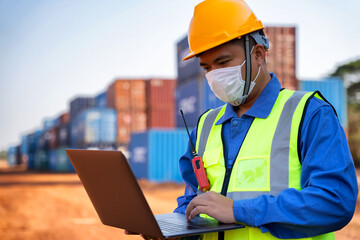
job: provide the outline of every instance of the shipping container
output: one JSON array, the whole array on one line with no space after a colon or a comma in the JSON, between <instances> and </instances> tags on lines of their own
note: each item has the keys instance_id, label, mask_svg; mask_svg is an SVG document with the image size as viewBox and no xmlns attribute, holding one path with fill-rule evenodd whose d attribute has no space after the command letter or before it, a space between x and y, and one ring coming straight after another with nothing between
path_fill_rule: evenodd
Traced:
<instances>
[{"instance_id":1,"label":"shipping container","mask_svg":"<svg viewBox=\"0 0 360 240\"><path fill-rule=\"evenodd\" d=\"M65 147L61 147L50 151L49 154L49 170L55 172L73 172L72 169L70 161L65 151L66 148Z\"/></svg>"},{"instance_id":2,"label":"shipping container","mask_svg":"<svg viewBox=\"0 0 360 240\"><path fill-rule=\"evenodd\" d=\"M66 124L63 124L58 127L57 136L58 146L69 146L70 144L70 124L68 123L64 123Z\"/></svg>"},{"instance_id":3,"label":"shipping container","mask_svg":"<svg viewBox=\"0 0 360 240\"><path fill-rule=\"evenodd\" d=\"M130 139L131 130L132 126L132 120L131 111L129 110L124 110L122 111L117 111L117 143L121 144L125 144L125 145L129 143Z\"/></svg>"},{"instance_id":4,"label":"shipping container","mask_svg":"<svg viewBox=\"0 0 360 240\"><path fill-rule=\"evenodd\" d=\"M49 170L55 172L56 172L57 159L56 156L56 151L57 150L53 149L49 151Z\"/></svg>"},{"instance_id":5,"label":"shipping container","mask_svg":"<svg viewBox=\"0 0 360 240\"><path fill-rule=\"evenodd\" d=\"M147 131L147 112L144 108L144 110L138 109L134 109L136 110L131 110L131 132Z\"/></svg>"},{"instance_id":6,"label":"shipping container","mask_svg":"<svg viewBox=\"0 0 360 240\"><path fill-rule=\"evenodd\" d=\"M195 77L204 78L204 70L200 67L200 63L199 58L195 57L185 61L181 60L189 54L189 50L188 39L186 35L184 38L180 40L177 44L177 66L178 72L177 85L180 86L189 82L193 78Z\"/></svg>"},{"instance_id":7,"label":"shipping container","mask_svg":"<svg viewBox=\"0 0 360 240\"><path fill-rule=\"evenodd\" d=\"M27 168L28 170L32 170L35 169L35 153L29 153L27 157Z\"/></svg>"},{"instance_id":8,"label":"shipping container","mask_svg":"<svg viewBox=\"0 0 360 240\"><path fill-rule=\"evenodd\" d=\"M8 165L10 166L14 166L16 163L16 147L10 147L7 152L7 157Z\"/></svg>"},{"instance_id":9,"label":"shipping container","mask_svg":"<svg viewBox=\"0 0 360 240\"><path fill-rule=\"evenodd\" d=\"M95 97L95 107L98 108L107 108L107 91L104 92L99 94Z\"/></svg>"},{"instance_id":10,"label":"shipping container","mask_svg":"<svg viewBox=\"0 0 360 240\"><path fill-rule=\"evenodd\" d=\"M73 147L77 147L100 143L115 143L116 139L116 114L115 110L107 108L93 108L85 111L78 115L71 124L71 144Z\"/></svg>"},{"instance_id":11,"label":"shipping container","mask_svg":"<svg viewBox=\"0 0 360 240\"><path fill-rule=\"evenodd\" d=\"M131 83L130 90L130 106L132 110L146 110L147 106L147 81L143 79L133 79L129 82Z\"/></svg>"},{"instance_id":12,"label":"shipping container","mask_svg":"<svg viewBox=\"0 0 360 240\"><path fill-rule=\"evenodd\" d=\"M141 133L133 133L131 136L131 142L129 147L130 153L130 165L134 173L137 178L145 178L151 181L160 182L173 182L182 183L182 179L179 168L179 159L186 152L188 137L185 129L177 130L151 130Z\"/></svg>"},{"instance_id":13,"label":"shipping container","mask_svg":"<svg viewBox=\"0 0 360 240\"><path fill-rule=\"evenodd\" d=\"M347 128L347 92L343 82L341 78L335 77L330 77L319 80L300 80L300 89L303 91L314 91L319 90L324 97L332 104L336 111L340 122L344 128Z\"/></svg>"},{"instance_id":14,"label":"shipping container","mask_svg":"<svg viewBox=\"0 0 360 240\"><path fill-rule=\"evenodd\" d=\"M58 122L59 124L57 125L68 124L70 121L70 114L68 111L67 113L61 114L58 118Z\"/></svg>"},{"instance_id":15,"label":"shipping container","mask_svg":"<svg viewBox=\"0 0 360 240\"><path fill-rule=\"evenodd\" d=\"M38 170L48 170L49 168L49 152L44 150L38 150L35 154L35 169Z\"/></svg>"},{"instance_id":16,"label":"shipping container","mask_svg":"<svg viewBox=\"0 0 360 240\"><path fill-rule=\"evenodd\" d=\"M149 79L148 82L148 106L149 108L156 107L166 107L175 105L175 93L176 81L172 79L159 79L153 78L155 79Z\"/></svg>"},{"instance_id":17,"label":"shipping container","mask_svg":"<svg viewBox=\"0 0 360 240\"><path fill-rule=\"evenodd\" d=\"M56 150L56 160L57 158L56 167L56 171L59 172L75 172L75 171L65 151L66 148L65 147L61 147Z\"/></svg>"},{"instance_id":18,"label":"shipping container","mask_svg":"<svg viewBox=\"0 0 360 240\"><path fill-rule=\"evenodd\" d=\"M49 138L49 149L54 149L58 147L58 138L57 140L58 134L58 127L54 127L50 128L47 132L48 132L50 137Z\"/></svg>"},{"instance_id":19,"label":"shipping container","mask_svg":"<svg viewBox=\"0 0 360 240\"><path fill-rule=\"evenodd\" d=\"M157 128L174 128L175 126L175 105L163 105L165 106L155 107L149 107L148 112L148 129Z\"/></svg>"},{"instance_id":20,"label":"shipping container","mask_svg":"<svg viewBox=\"0 0 360 240\"><path fill-rule=\"evenodd\" d=\"M200 100L201 98L199 92L199 81L192 81L181 86L176 89L176 110L175 114L176 118L176 126L181 128L185 127L182 117L180 113L180 108L183 111L187 124L190 129L196 127L198 118L200 115Z\"/></svg>"},{"instance_id":21,"label":"shipping container","mask_svg":"<svg viewBox=\"0 0 360 240\"><path fill-rule=\"evenodd\" d=\"M130 108L130 91L131 85L130 80L124 79L119 79L115 81L109 86L107 93L107 103L109 108L113 108L117 110L129 110Z\"/></svg>"},{"instance_id":22,"label":"shipping container","mask_svg":"<svg viewBox=\"0 0 360 240\"><path fill-rule=\"evenodd\" d=\"M76 118L77 115L90 108L93 108L95 105L95 99L91 97L78 97L76 98L70 102L70 121L71 121Z\"/></svg>"},{"instance_id":23,"label":"shipping container","mask_svg":"<svg viewBox=\"0 0 360 240\"><path fill-rule=\"evenodd\" d=\"M283 87L288 89L297 90L298 88L298 81L296 77L296 27L291 26L287 27L279 26L266 26L264 30L265 34L269 39L270 47L266 54L266 62L267 68L269 72L274 72L278 78L282 86Z\"/></svg>"},{"instance_id":24,"label":"shipping container","mask_svg":"<svg viewBox=\"0 0 360 240\"><path fill-rule=\"evenodd\" d=\"M52 119L48 118L50 119L44 119L43 124L43 129L46 130L47 130L59 124L59 120L58 118Z\"/></svg>"}]
</instances>

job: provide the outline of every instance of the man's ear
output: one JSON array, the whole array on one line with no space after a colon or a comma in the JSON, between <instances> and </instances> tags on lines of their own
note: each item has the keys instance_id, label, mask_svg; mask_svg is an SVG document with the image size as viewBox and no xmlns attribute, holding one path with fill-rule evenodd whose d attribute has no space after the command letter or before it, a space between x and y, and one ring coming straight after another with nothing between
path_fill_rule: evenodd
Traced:
<instances>
[{"instance_id":1,"label":"man's ear","mask_svg":"<svg viewBox=\"0 0 360 240\"><path fill-rule=\"evenodd\" d=\"M254 47L255 56L255 60L260 66L265 60L265 58L266 52L264 48L261 44L256 44Z\"/></svg>"}]
</instances>

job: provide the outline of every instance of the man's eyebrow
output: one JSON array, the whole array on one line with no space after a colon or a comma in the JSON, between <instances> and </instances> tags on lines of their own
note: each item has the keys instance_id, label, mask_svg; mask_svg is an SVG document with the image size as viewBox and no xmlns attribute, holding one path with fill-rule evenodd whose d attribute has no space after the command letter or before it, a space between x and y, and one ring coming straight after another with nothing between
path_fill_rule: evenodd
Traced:
<instances>
[{"instance_id":1,"label":"man's eyebrow","mask_svg":"<svg viewBox=\"0 0 360 240\"><path fill-rule=\"evenodd\" d=\"M221 56L217 58L212 62L215 63L216 63L224 59L232 57L229 55L224 55L222 56ZM208 64L200 62L200 66L204 66L208 65Z\"/></svg>"}]
</instances>

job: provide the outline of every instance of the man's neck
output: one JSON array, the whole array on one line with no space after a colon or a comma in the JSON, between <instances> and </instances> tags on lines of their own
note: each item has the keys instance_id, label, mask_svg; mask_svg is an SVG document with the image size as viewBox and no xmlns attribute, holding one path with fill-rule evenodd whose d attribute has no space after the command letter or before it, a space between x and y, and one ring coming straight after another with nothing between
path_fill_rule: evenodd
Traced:
<instances>
[{"instance_id":1,"label":"man's neck","mask_svg":"<svg viewBox=\"0 0 360 240\"><path fill-rule=\"evenodd\" d=\"M250 109L257 99L259 97L266 86L271 79L271 77L267 70L264 67L264 71L260 74L258 79L257 81L257 85L253 90L244 104L240 105L241 106L234 107L234 109L237 114L238 118L239 118Z\"/></svg>"}]
</instances>

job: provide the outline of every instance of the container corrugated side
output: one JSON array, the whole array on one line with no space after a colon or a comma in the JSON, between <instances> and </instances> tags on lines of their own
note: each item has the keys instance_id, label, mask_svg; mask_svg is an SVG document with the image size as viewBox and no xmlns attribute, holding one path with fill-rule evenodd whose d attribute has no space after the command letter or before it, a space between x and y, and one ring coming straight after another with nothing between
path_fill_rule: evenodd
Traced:
<instances>
[{"instance_id":1,"label":"container corrugated side","mask_svg":"<svg viewBox=\"0 0 360 240\"><path fill-rule=\"evenodd\" d=\"M40 150L35 153L35 169L40 170L48 170L49 166L49 155L48 151Z\"/></svg>"},{"instance_id":2,"label":"container corrugated side","mask_svg":"<svg viewBox=\"0 0 360 240\"><path fill-rule=\"evenodd\" d=\"M68 112L61 114L58 118L59 125L66 124L68 124L70 121L70 113Z\"/></svg>"},{"instance_id":3,"label":"container corrugated side","mask_svg":"<svg viewBox=\"0 0 360 240\"><path fill-rule=\"evenodd\" d=\"M70 144L70 125L68 122L67 124L63 124L58 127L57 136L58 142L58 146L69 146Z\"/></svg>"},{"instance_id":4,"label":"container corrugated side","mask_svg":"<svg viewBox=\"0 0 360 240\"><path fill-rule=\"evenodd\" d=\"M146 131L147 129L147 119L148 117L147 112L144 108L143 110L139 109L134 110L134 108L131 112L131 131L133 132Z\"/></svg>"},{"instance_id":5,"label":"container corrugated side","mask_svg":"<svg viewBox=\"0 0 360 240\"><path fill-rule=\"evenodd\" d=\"M331 77L318 80L304 80L300 81L300 89L303 91L314 91L319 90L324 97L332 104L336 111L340 122L344 128L347 128L347 94L346 89L341 78L335 77Z\"/></svg>"},{"instance_id":6,"label":"container corrugated side","mask_svg":"<svg viewBox=\"0 0 360 240\"><path fill-rule=\"evenodd\" d=\"M264 31L270 42L270 48L266 55L266 62L269 72L274 72L278 78L282 86L283 87L288 89L297 90L298 88L298 81L296 77L296 27L270 26L266 26Z\"/></svg>"},{"instance_id":7,"label":"container corrugated side","mask_svg":"<svg viewBox=\"0 0 360 240\"><path fill-rule=\"evenodd\" d=\"M148 162L149 170L148 177L150 181L163 182L174 182L181 183L182 179L179 168L179 160L182 155L186 152L188 138L187 134L185 130L174 130L170 131L162 130L151 130L147 133L149 134L148 139Z\"/></svg>"},{"instance_id":8,"label":"container corrugated side","mask_svg":"<svg viewBox=\"0 0 360 240\"><path fill-rule=\"evenodd\" d=\"M176 118L176 126L181 128L185 126L181 115L179 110L182 109L188 126L190 131L190 128L194 128L197 124L197 120L201 113L200 104L201 94L199 90L199 83L197 78L195 80L181 86L176 89L176 110L175 114Z\"/></svg>"},{"instance_id":9,"label":"container corrugated side","mask_svg":"<svg viewBox=\"0 0 360 240\"><path fill-rule=\"evenodd\" d=\"M128 144L130 140L131 128L131 122L132 120L131 113L128 109L128 111L117 111L117 142L120 144Z\"/></svg>"},{"instance_id":10,"label":"container corrugated side","mask_svg":"<svg viewBox=\"0 0 360 240\"><path fill-rule=\"evenodd\" d=\"M167 105L169 106L157 107L149 107L148 112L148 127L149 129L154 128L174 128L175 126L175 106L173 105Z\"/></svg>"},{"instance_id":11,"label":"container corrugated side","mask_svg":"<svg viewBox=\"0 0 360 240\"><path fill-rule=\"evenodd\" d=\"M131 83L130 92L130 101L131 109L134 110L145 110L147 107L147 81L143 79L133 79L129 82Z\"/></svg>"},{"instance_id":12,"label":"container corrugated side","mask_svg":"<svg viewBox=\"0 0 360 240\"><path fill-rule=\"evenodd\" d=\"M111 109L97 108L92 108L94 109L89 109L80 114L72 123L71 128L71 142L73 147L85 146L86 145L100 143L114 143L116 140L116 114L115 110Z\"/></svg>"},{"instance_id":13,"label":"container corrugated side","mask_svg":"<svg viewBox=\"0 0 360 240\"><path fill-rule=\"evenodd\" d=\"M56 172L57 158L56 154L56 150L50 150L49 153L49 170L55 172Z\"/></svg>"},{"instance_id":14,"label":"container corrugated side","mask_svg":"<svg viewBox=\"0 0 360 240\"><path fill-rule=\"evenodd\" d=\"M107 108L107 91L104 92L99 94L95 97L95 107L98 108Z\"/></svg>"},{"instance_id":15,"label":"container corrugated side","mask_svg":"<svg viewBox=\"0 0 360 240\"><path fill-rule=\"evenodd\" d=\"M113 108L117 110L129 110L130 108L130 91L131 85L130 80L126 79L118 79L111 84L108 89L107 100L108 107Z\"/></svg>"},{"instance_id":16,"label":"container corrugated side","mask_svg":"<svg viewBox=\"0 0 360 240\"><path fill-rule=\"evenodd\" d=\"M16 147L10 147L7 152L7 157L8 165L10 166L14 166L16 163Z\"/></svg>"},{"instance_id":17,"label":"container corrugated side","mask_svg":"<svg viewBox=\"0 0 360 240\"><path fill-rule=\"evenodd\" d=\"M131 168L134 174L137 179L148 179L148 132L143 132L141 133L135 133L131 134L131 141L129 145L129 149L130 153L129 162Z\"/></svg>"},{"instance_id":18,"label":"container corrugated side","mask_svg":"<svg viewBox=\"0 0 360 240\"><path fill-rule=\"evenodd\" d=\"M70 121L71 121L76 118L77 115L81 113L87 109L92 108L95 106L95 99L92 97L78 97L76 98L70 102Z\"/></svg>"},{"instance_id":19,"label":"container corrugated side","mask_svg":"<svg viewBox=\"0 0 360 240\"><path fill-rule=\"evenodd\" d=\"M156 107L161 107L175 104L175 91L176 81L172 79L157 79L153 78L155 79L149 79L148 84L148 106L149 108Z\"/></svg>"},{"instance_id":20,"label":"container corrugated side","mask_svg":"<svg viewBox=\"0 0 360 240\"><path fill-rule=\"evenodd\" d=\"M179 159L186 152L188 138L186 132L183 128L182 130L151 130L141 133L133 133L131 136L131 141L129 146L130 152L130 165L134 173L137 178L146 178L151 181L160 182L174 182L181 183L182 179L179 168Z\"/></svg>"},{"instance_id":21,"label":"container corrugated side","mask_svg":"<svg viewBox=\"0 0 360 240\"><path fill-rule=\"evenodd\" d=\"M61 172L74 172L72 165L65 151L66 148L65 147L61 147L57 149L56 150L56 159L57 157L56 171Z\"/></svg>"},{"instance_id":22,"label":"container corrugated side","mask_svg":"<svg viewBox=\"0 0 360 240\"><path fill-rule=\"evenodd\" d=\"M189 82L192 77L202 75L202 79L204 76L204 72L202 68L200 67L200 63L199 58L195 57L185 61L182 61L183 58L189 54L189 47L186 35L184 38L180 40L177 44L177 64L178 76L177 81L178 81L177 85L180 86Z\"/></svg>"}]
</instances>

